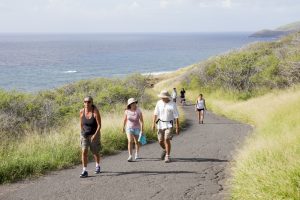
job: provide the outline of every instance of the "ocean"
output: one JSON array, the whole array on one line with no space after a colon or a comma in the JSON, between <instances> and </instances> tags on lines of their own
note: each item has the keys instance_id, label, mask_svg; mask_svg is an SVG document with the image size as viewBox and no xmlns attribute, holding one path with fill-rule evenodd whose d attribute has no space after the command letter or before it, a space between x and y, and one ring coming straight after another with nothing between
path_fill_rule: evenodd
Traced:
<instances>
[{"instance_id":1,"label":"ocean","mask_svg":"<svg viewBox=\"0 0 300 200\"><path fill-rule=\"evenodd\" d=\"M249 38L250 33L139 33L131 33L115 34L111 34L0 34L0 88L7 90L14 90L30 92L34 92L47 89L51 89L79 80L97 77L122 77L132 73L150 73L154 74L165 72L173 71L178 69L206 59L211 56L231 50L252 42L267 39Z\"/></svg>"}]
</instances>

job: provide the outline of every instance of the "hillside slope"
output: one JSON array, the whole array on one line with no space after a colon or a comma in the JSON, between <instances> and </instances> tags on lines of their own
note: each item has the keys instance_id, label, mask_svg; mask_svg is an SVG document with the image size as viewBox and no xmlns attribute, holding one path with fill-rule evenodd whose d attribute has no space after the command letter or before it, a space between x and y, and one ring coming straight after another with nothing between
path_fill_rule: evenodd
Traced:
<instances>
[{"instance_id":1,"label":"hillside slope","mask_svg":"<svg viewBox=\"0 0 300 200\"><path fill-rule=\"evenodd\" d=\"M249 36L252 37L278 37L292 33L300 31L300 21L281 26L273 30L269 30L267 29L256 32Z\"/></svg>"},{"instance_id":2,"label":"hillside slope","mask_svg":"<svg viewBox=\"0 0 300 200\"><path fill-rule=\"evenodd\" d=\"M188 98L194 102L199 93L203 93L210 110L228 117L254 125L256 130L247 140L243 147L238 151L232 168L233 178L230 182L232 199L262 199L300 199L299 187L300 173L300 151L299 147L300 137L299 113L300 107L300 33L295 33L273 42L255 43L234 51L218 56L213 57L206 61L194 65L187 71L164 81L160 87L174 86L186 88Z\"/></svg>"},{"instance_id":3,"label":"hillside slope","mask_svg":"<svg viewBox=\"0 0 300 200\"><path fill-rule=\"evenodd\" d=\"M170 84L180 80L182 86L186 87L188 89L197 89L201 88L201 91L211 92L218 90L226 91L226 93L234 93L237 99L245 99L265 93L273 89L284 89L296 84L300 83L300 32L298 33L292 34L273 42L261 42L248 45L240 49L221 55L213 57L203 62L194 65L186 72L170 80Z\"/></svg>"}]
</instances>

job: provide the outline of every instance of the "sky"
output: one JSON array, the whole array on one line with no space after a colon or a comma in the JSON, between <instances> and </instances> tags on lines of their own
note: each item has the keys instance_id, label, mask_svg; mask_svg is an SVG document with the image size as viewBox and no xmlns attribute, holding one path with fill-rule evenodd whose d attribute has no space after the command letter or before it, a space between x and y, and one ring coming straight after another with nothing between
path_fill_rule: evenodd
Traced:
<instances>
[{"instance_id":1,"label":"sky","mask_svg":"<svg viewBox=\"0 0 300 200\"><path fill-rule=\"evenodd\" d=\"M255 31L267 28L271 29L291 22L300 21L300 0L0 0L0 33L77 33L126 32L221 32L244 31Z\"/></svg>"}]
</instances>

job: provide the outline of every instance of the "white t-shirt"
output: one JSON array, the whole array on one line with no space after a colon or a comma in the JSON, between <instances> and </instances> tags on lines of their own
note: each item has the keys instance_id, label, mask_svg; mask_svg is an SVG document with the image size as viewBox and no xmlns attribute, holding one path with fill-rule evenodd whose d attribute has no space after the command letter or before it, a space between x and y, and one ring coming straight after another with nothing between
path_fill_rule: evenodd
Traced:
<instances>
[{"instance_id":1,"label":"white t-shirt","mask_svg":"<svg viewBox=\"0 0 300 200\"><path fill-rule=\"evenodd\" d=\"M159 100L156 105L154 112L154 115L157 115L157 119L161 119L160 120L157 124L157 128L159 129L163 129L172 128L173 126L173 124L169 121L173 121L174 124L174 119L177 119L179 116L178 110L176 105L174 102L170 101L167 103L166 103L161 100Z\"/></svg>"},{"instance_id":2,"label":"white t-shirt","mask_svg":"<svg viewBox=\"0 0 300 200\"><path fill-rule=\"evenodd\" d=\"M196 107L197 105L197 109L204 109L205 108L204 105L204 99L199 100L198 98L197 102Z\"/></svg>"},{"instance_id":3,"label":"white t-shirt","mask_svg":"<svg viewBox=\"0 0 300 200\"><path fill-rule=\"evenodd\" d=\"M172 98L175 99L177 98L177 92L173 91L172 94Z\"/></svg>"}]
</instances>

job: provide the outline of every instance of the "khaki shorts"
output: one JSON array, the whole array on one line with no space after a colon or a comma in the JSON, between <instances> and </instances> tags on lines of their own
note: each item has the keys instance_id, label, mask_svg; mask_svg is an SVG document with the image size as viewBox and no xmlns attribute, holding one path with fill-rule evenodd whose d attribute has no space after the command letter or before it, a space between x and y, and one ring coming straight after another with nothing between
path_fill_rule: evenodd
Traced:
<instances>
[{"instance_id":1,"label":"khaki shorts","mask_svg":"<svg viewBox=\"0 0 300 200\"><path fill-rule=\"evenodd\" d=\"M169 129L159 129L157 133L158 137L158 141L163 141L167 139L171 140L173 136L172 137L172 133L173 129L171 128Z\"/></svg>"},{"instance_id":2,"label":"khaki shorts","mask_svg":"<svg viewBox=\"0 0 300 200\"><path fill-rule=\"evenodd\" d=\"M99 153L101 149L100 134L97 134L97 135L94 141L92 143L91 138L92 136L85 137L83 136L80 137L81 144L81 148L83 149L87 149L90 148L90 149L93 154L97 154Z\"/></svg>"}]
</instances>

